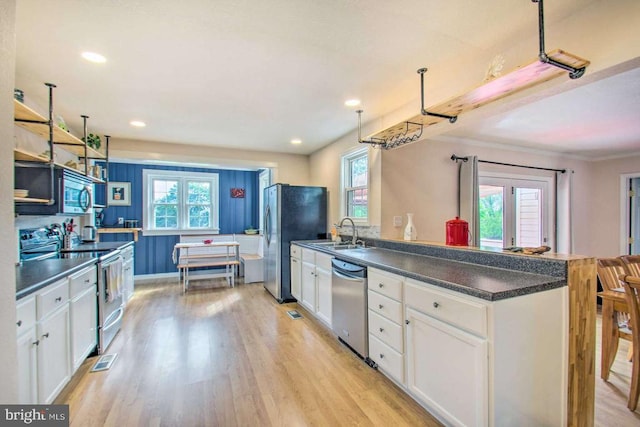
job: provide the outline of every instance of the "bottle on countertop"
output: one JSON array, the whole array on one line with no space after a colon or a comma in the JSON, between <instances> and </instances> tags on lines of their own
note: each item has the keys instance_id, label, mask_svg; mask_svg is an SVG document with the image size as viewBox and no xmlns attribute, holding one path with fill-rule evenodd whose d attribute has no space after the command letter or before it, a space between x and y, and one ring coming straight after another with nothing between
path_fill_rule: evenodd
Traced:
<instances>
[{"instance_id":1,"label":"bottle on countertop","mask_svg":"<svg viewBox=\"0 0 640 427\"><path fill-rule=\"evenodd\" d=\"M417 231L413 223L413 213L407 213L407 215L408 221L404 231L404 240L407 241L413 241L417 239Z\"/></svg>"}]
</instances>

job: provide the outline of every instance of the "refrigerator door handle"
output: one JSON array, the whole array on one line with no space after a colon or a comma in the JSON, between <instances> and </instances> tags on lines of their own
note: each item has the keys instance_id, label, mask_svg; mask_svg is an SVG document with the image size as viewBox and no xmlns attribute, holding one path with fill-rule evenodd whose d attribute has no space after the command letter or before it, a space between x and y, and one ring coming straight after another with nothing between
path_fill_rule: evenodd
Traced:
<instances>
[{"instance_id":1,"label":"refrigerator door handle","mask_svg":"<svg viewBox=\"0 0 640 427\"><path fill-rule=\"evenodd\" d=\"M271 213L270 207L268 204L265 210L264 222L264 226L266 241L267 247L269 247L270 246L271 238L270 219Z\"/></svg>"}]
</instances>

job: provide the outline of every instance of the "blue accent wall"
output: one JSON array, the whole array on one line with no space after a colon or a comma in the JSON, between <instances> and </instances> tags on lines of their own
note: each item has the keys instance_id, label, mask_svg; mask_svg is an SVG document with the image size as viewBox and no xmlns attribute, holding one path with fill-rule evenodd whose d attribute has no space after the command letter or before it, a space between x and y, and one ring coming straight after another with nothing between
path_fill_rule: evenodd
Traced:
<instances>
[{"instance_id":1,"label":"blue accent wall","mask_svg":"<svg viewBox=\"0 0 640 427\"><path fill-rule=\"evenodd\" d=\"M109 163L109 178L111 182L131 182L131 206L111 206L103 210L104 214L103 225L108 226L117 225L117 218L122 217L126 220L138 220L139 227L143 227L143 170L148 169L193 172L219 173L219 225L221 234L241 233L251 226L258 227L259 214L258 171L244 171L217 169L119 163ZM179 235L147 236L139 232L139 239L135 246L135 275L178 272L171 258L174 245L179 241ZM100 234L100 241L128 241L132 239L132 234ZM95 184L95 199L97 204L105 205L105 185ZM245 188L245 198L231 198L231 188Z\"/></svg>"}]
</instances>

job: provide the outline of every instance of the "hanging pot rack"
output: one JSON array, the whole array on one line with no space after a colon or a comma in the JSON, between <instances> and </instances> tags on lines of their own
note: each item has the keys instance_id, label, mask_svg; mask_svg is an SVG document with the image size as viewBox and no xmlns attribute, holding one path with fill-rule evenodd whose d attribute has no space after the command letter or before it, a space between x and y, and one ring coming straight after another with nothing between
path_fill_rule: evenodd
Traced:
<instances>
[{"instance_id":1,"label":"hanging pot rack","mask_svg":"<svg viewBox=\"0 0 640 427\"><path fill-rule=\"evenodd\" d=\"M361 118L363 110L357 110L358 118L358 142L389 150L416 141L422 136L424 128L441 122L446 119L451 123L455 123L459 115L510 95L558 77L566 71L571 79L576 79L582 76L590 62L577 56L559 49L554 50L547 54L545 50L544 19L543 0L530 0L538 4L539 44L539 51L538 58L533 62L517 68L509 73L493 79L470 91L429 108L425 110L424 89L424 78L427 68L421 68L416 71L420 75L421 109L419 114L404 121L369 136L365 139L361 139Z\"/></svg>"}]
</instances>

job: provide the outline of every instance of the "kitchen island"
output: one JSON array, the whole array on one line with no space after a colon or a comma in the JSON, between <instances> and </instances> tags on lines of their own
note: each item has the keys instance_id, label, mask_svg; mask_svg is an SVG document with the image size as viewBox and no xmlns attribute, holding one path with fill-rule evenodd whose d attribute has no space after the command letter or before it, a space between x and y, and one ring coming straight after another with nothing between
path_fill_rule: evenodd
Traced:
<instances>
[{"instance_id":1,"label":"kitchen island","mask_svg":"<svg viewBox=\"0 0 640 427\"><path fill-rule=\"evenodd\" d=\"M594 409L595 305L596 278L594 258L559 255L532 256L434 244L371 239L366 241L368 248L349 248L337 250L328 245L311 242L295 242L299 246L368 267L378 281L390 274L403 290L398 301L403 310L395 328L400 328L397 348L382 347L378 332L388 331L393 321L379 331L370 329L370 346L373 359L382 359L382 371L428 409L450 424L495 425L517 422L557 425L593 425ZM469 386L462 395L444 397L445 388L443 384L450 382ZM381 298L369 282L369 323L382 317L371 309L371 297ZM389 356L378 351L381 347L398 359L396 363L388 366ZM450 344L449 353L434 350L434 343L443 348ZM432 367L424 369L424 363L434 364L436 373ZM457 311L448 312L446 308L455 306Z\"/></svg>"}]
</instances>

